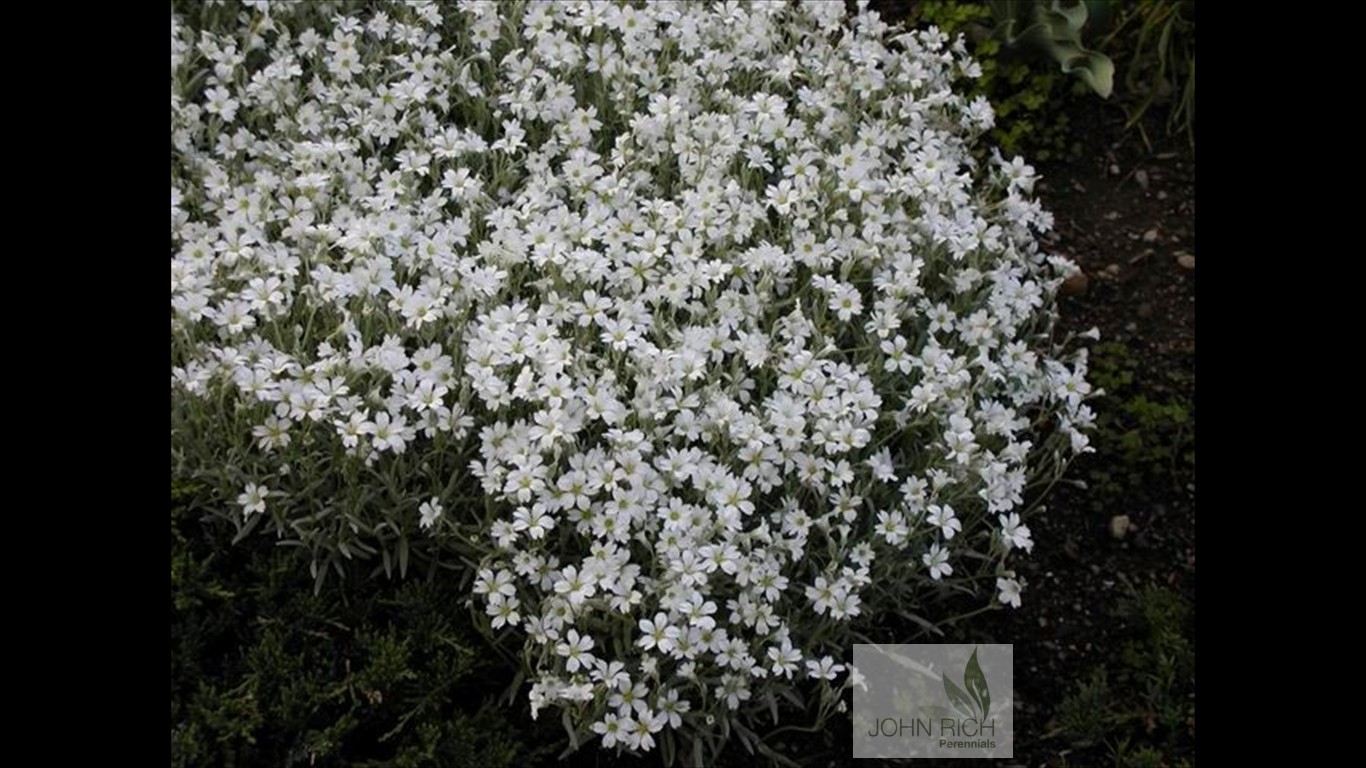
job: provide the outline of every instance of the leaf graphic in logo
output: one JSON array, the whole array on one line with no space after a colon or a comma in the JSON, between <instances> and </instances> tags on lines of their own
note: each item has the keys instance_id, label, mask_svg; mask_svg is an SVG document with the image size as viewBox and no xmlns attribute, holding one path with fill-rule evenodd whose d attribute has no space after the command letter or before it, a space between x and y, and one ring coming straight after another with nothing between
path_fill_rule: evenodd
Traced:
<instances>
[{"instance_id":1,"label":"leaf graphic in logo","mask_svg":"<svg viewBox=\"0 0 1366 768\"><path fill-rule=\"evenodd\" d=\"M966 718L970 718L974 717L974 712L975 704L962 689L951 680L947 675L943 675L942 678L945 691L954 707Z\"/></svg>"},{"instance_id":2,"label":"leaf graphic in logo","mask_svg":"<svg viewBox=\"0 0 1366 768\"><path fill-rule=\"evenodd\" d=\"M987 681L978 660L976 647L966 666L964 674L964 687L980 709L980 715L979 720L985 721L989 710L990 696Z\"/></svg>"}]
</instances>

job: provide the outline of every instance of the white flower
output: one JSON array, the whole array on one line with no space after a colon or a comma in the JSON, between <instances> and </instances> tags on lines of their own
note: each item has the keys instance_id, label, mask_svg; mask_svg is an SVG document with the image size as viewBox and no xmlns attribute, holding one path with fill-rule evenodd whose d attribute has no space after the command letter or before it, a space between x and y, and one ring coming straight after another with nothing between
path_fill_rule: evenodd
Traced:
<instances>
[{"instance_id":1,"label":"white flower","mask_svg":"<svg viewBox=\"0 0 1366 768\"><path fill-rule=\"evenodd\" d=\"M266 486L248 482L243 493L238 496L237 503L242 506L244 515L248 516L254 513L263 513L266 508L266 499L271 490Z\"/></svg>"},{"instance_id":2,"label":"white flower","mask_svg":"<svg viewBox=\"0 0 1366 768\"><path fill-rule=\"evenodd\" d=\"M1000 536L1007 549L1020 548L1027 552L1032 550L1033 545L1030 529L1021 523L1019 514L1013 512L1008 515L997 515L1001 526Z\"/></svg>"},{"instance_id":3,"label":"white flower","mask_svg":"<svg viewBox=\"0 0 1366 768\"><path fill-rule=\"evenodd\" d=\"M623 739L622 720L616 714L609 712L604 715L602 720L595 722L592 727L593 731L602 737L601 744L603 748L611 748L616 746L618 742Z\"/></svg>"},{"instance_id":4,"label":"white flower","mask_svg":"<svg viewBox=\"0 0 1366 768\"><path fill-rule=\"evenodd\" d=\"M611 694L608 699L608 706L616 708L619 714L624 718L629 717L635 714L643 717L649 715L648 696L648 689L643 682L633 682L628 678L624 678L619 681L616 691Z\"/></svg>"},{"instance_id":5,"label":"white flower","mask_svg":"<svg viewBox=\"0 0 1366 768\"><path fill-rule=\"evenodd\" d=\"M806 661L808 675L813 678L832 681L846 669L844 665L836 663L831 656L827 655L817 659L810 659Z\"/></svg>"},{"instance_id":6,"label":"white flower","mask_svg":"<svg viewBox=\"0 0 1366 768\"><path fill-rule=\"evenodd\" d=\"M533 540L538 540L544 538L547 532L555 526L555 519L547 513L545 503L537 502L530 507L520 506L514 511L512 523L513 530L519 533L524 532Z\"/></svg>"},{"instance_id":7,"label":"white flower","mask_svg":"<svg viewBox=\"0 0 1366 768\"><path fill-rule=\"evenodd\" d=\"M580 573L576 567L571 565L566 567L563 571L561 579L555 582L554 589L555 593L566 597L571 605L576 606L595 594L597 590L597 583L588 573Z\"/></svg>"},{"instance_id":8,"label":"white flower","mask_svg":"<svg viewBox=\"0 0 1366 768\"><path fill-rule=\"evenodd\" d=\"M443 512L443 507L437 497L432 497L429 501L425 501L419 506L420 518L420 526L424 529L431 529Z\"/></svg>"},{"instance_id":9,"label":"white flower","mask_svg":"<svg viewBox=\"0 0 1366 768\"><path fill-rule=\"evenodd\" d=\"M932 505L928 506L926 520L930 525L938 527L942 536L946 541L952 539L958 531L962 531L962 526L952 507L946 504L942 505Z\"/></svg>"},{"instance_id":10,"label":"white flower","mask_svg":"<svg viewBox=\"0 0 1366 768\"><path fill-rule=\"evenodd\" d=\"M899 546L905 542L909 531L904 515L900 511L893 510L889 511L879 511L877 515L878 520L877 531L891 546Z\"/></svg>"},{"instance_id":11,"label":"white flower","mask_svg":"<svg viewBox=\"0 0 1366 768\"><path fill-rule=\"evenodd\" d=\"M257 438L257 444L264 452L288 446L291 439L289 430L293 423L288 419L283 419L273 414L265 418L264 423L253 428L253 436Z\"/></svg>"},{"instance_id":12,"label":"white flower","mask_svg":"<svg viewBox=\"0 0 1366 768\"><path fill-rule=\"evenodd\" d=\"M514 596L506 596L500 593L489 594L489 600L486 612L491 618L491 625L495 630L506 626L516 626L521 620L521 616L517 609L521 602Z\"/></svg>"},{"instance_id":13,"label":"white flower","mask_svg":"<svg viewBox=\"0 0 1366 768\"><path fill-rule=\"evenodd\" d=\"M862 299L858 291L852 286L841 283L832 289L829 301L829 309L837 315L840 320L848 322L862 312Z\"/></svg>"},{"instance_id":14,"label":"white flower","mask_svg":"<svg viewBox=\"0 0 1366 768\"><path fill-rule=\"evenodd\" d=\"M586 668L595 665L596 658L589 652L596 644L590 635L582 635L575 629L570 629L564 642L559 643L556 647L557 654L566 658L566 670L572 673L577 671L582 667Z\"/></svg>"},{"instance_id":15,"label":"white flower","mask_svg":"<svg viewBox=\"0 0 1366 768\"><path fill-rule=\"evenodd\" d=\"M407 439L411 436L412 430L408 424L405 417L400 414L396 416L386 411L377 414L372 424L368 425L366 431L371 435L376 449L382 451L387 450L397 453L403 453L407 446Z\"/></svg>"},{"instance_id":16,"label":"white flower","mask_svg":"<svg viewBox=\"0 0 1366 768\"><path fill-rule=\"evenodd\" d=\"M833 605L838 595L838 584L833 585L823 576L817 576L813 585L806 587L805 593L808 599L813 603L813 607L817 614L823 614Z\"/></svg>"},{"instance_id":17,"label":"white flower","mask_svg":"<svg viewBox=\"0 0 1366 768\"><path fill-rule=\"evenodd\" d=\"M838 594L830 609L831 617L840 620L847 619L861 614L861 597L850 589L846 589Z\"/></svg>"},{"instance_id":18,"label":"white flower","mask_svg":"<svg viewBox=\"0 0 1366 768\"><path fill-rule=\"evenodd\" d=\"M722 684L716 687L714 693L717 698L725 700L728 707L732 710L738 709L741 702L749 700L752 695L745 678L730 672L722 674Z\"/></svg>"},{"instance_id":19,"label":"white flower","mask_svg":"<svg viewBox=\"0 0 1366 768\"><path fill-rule=\"evenodd\" d=\"M1021 603L1021 597L1022 585L1014 576L1007 578L996 578L996 584L998 591L998 599L1000 603L1009 605L1014 608L1020 607Z\"/></svg>"},{"instance_id":20,"label":"white flower","mask_svg":"<svg viewBox=\"0 0 1366 768\"><path fill-rule=\"evenodd\" d=\"M949 551L941 548L937 542L932 544L931 549L922 556L922 561L929 569L931 578L937 581L943 577L953 573L953 567L948 563Z\"/></svg>"},{"instance_id":21,"label":"white flower","mask_svg":"<svg viewBox=\"0 0 1366 768\"><path fill-rule=\"evenodd\" d=\"M781 645L772 646L768 648L767 655L772 664L772 671L774 675L781 675L789 679L798 671L802 656L801 652L793 647L790 638L784 638Z\"/></svg>"},{"instance_id":22,"label":"white flower","mask_svg":"<svg viewBox=\"0 0 1366 768\"><path fill-rule=\"evenodd\" d=\"M881 482L896 483L898 479L890 450L885 448L867 460L868 465L873 471L875 477Z\"/></svg>"},{"instance_id":23,"label":"white flower","mask_svg":"<svg viewBox=\"0 0 1366 768\"><path fill-rule=\"evenodd\" d=\"M664 613L656 613L654 620L642 619L637 623L642 634L636 643L646 650L658 649L659 653L666 654L672 652L680 635L680 631L678 627L672 625Z\"/></svg>"},{"instance_id":24,"label":"white flower","mask_svg":"<svg viewBox=\"0 0 1366 768\"><path fill-rule=\"evenodd\" d=\"M662 694L656 698L656 708L662 716L666 718L669 726L676 729L681 727L682 723L681 715L691 710L691 704L689 700L680 698L678 690L674 689L669 689L666 694Z\"/></svg>"},{"instance_id":25,"label":"white flower","mask_svg":"<svg viewBox=\"0 0 1366 768\"><path fill-rule=\"evenodd\" d=\"M229 91L221 87L212 87L205 92L206 102L205 109L210 113L221 117L226 124L234 121L236 113L239 107L239 102L232 98Z\"/></svg>"}]
</instances>

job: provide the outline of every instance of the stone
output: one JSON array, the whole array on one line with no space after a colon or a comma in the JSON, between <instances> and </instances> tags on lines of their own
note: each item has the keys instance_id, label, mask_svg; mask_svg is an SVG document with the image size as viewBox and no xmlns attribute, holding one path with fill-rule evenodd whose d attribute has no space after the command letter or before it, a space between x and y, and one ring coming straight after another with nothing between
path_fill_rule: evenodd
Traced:
<instances>
[{"instance_id":1,"label":"stone","mask_svg":"<svg viewBox=\"0 0 1366 768\"><path fill-rule=\"evenodd\" d=\"M1071 296L1073 297L1085 295L1089 289L1089 278L1084 271L1078 270L1065 279L1061 287L1061 293L1065 296Z\"/></svg>"},{"instance_id":2,"label":"stone","mask_svg":"<svg viewBox=\"0 0 1366 768\"><path fill-rule=\"evenodd\" d=\"M1111 518L1109 525L1109 531L1112 537L1118 540L1123 540L1135 527L1128 515L1116 515Z\"/></svg>"}]
</instances>

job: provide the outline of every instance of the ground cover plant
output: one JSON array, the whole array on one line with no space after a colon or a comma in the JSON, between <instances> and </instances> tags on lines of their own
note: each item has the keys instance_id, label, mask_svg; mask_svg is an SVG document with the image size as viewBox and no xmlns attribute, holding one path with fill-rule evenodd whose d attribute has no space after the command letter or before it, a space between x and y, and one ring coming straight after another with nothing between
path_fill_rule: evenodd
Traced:
<instances>
[{"instance_id":1,"label":"ground cover plant","mask_svg":"<svg viewBox=\"0 0 1366 768\"><path fill-rule=\"evenodd\" d=\"M509 768L534 762L548 751L507 708L498 706L491 695L470 693L505 686L502 668L492 663L462 608L463 596L440 581L411 579L395 585L353 574L343 588L313 594L304 553L256 537L231 548L223 526L203 526L192 512L198 488L173 485L171 504L171 707L170 762L171 766L292 765L368 765Z\"/></svg>"},{"instance_id":2,"label":"ground cover plant","mask_svg":"<svg viewBox=\"0 0 1366 768\"><path fill-rule=\"evenodd\" d=\"M172 16L172 472L205 488L202 508L245 536L268 536L309 553L315 589L359 572L406 575L416 567L471 596L492 644L516 648L532 716L554 709L574 742L705 762L731 739L765 750L754 723L788 704L819 721L842 706L848 644L886 610L934 627L947 603L1018 607L1026 587L1015 564L1033 548L1024 494L1056 480L1071 457L1089 449L1087 349L1057 330L1053 295L1075 267L1037 245L1052 220L1033 198L1033 168L977 146L995 119L987 101L963 97L954 84L979 72L962 45L931 29L907 33L837 3L632 5L615 3L275 4L176 4Z\"/></svg>"}]
</instances>

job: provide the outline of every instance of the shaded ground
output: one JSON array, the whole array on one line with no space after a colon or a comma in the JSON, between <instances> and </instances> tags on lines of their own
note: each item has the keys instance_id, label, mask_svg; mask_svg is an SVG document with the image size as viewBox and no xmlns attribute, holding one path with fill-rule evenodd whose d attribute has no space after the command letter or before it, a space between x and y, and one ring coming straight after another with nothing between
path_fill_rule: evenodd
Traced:
<instances>
[{"instance_id":1,"label":"shaded ground","mask_svg":"<svg viewBox=\"0 0 1366 768\"><path fill-rule=\"evenodd\" d=\"M1188 148L1151 152L1112 115L1093 104L1082 107L1090 139L1082 159L1040 168L1046 182L1039 194L1057 222L1049 248L1076 259L1087 275L1085 292L1061 300L1065 326L1077 332L1098 326L1102 342L1093 346L1093 379L1111 394L1095 403L1100 416L1096 452L1077 462L1070 476L1085 481L1089 488L1059 487L1047 502L1048 513L1030 521L1038 547L1022 573L1030 583L1023 609L999 616L994 634L1016 644L1016 690L1021 702L1019 756L1029 765L1091 765L1125 763L1113 753L1124 738L1162 752L1164 765L1194 758L1195 469L1194 464L1195 308L1195 166ZM1152 638L1156 632L1174 632L1189 641L1189 665L1163 690L1150 690L1149 676L1164 672L1153 656L1171 642ZM1085 704L1109 717L1092 724L1077 723ZM1108 694L1089 697L1097 670L1105 670Z\"/></svg>"}]
</instances>

